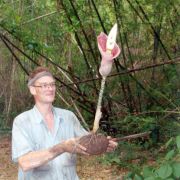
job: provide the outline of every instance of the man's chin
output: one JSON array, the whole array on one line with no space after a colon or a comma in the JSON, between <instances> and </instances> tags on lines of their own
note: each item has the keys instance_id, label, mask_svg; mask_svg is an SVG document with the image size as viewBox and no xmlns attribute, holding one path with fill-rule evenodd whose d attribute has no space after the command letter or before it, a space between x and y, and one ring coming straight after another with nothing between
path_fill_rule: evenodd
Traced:
<instances>
[{"instance_id":1,"label":"man's chin","mask_svg":"<svg viewBox=\"0 0 180 180\"><path fill-rule=\"evenodd\" d=\"M54 98L50 98L45 101L43 102L48 103L53 103L54 102Z\"/></svg>"}]
</instances>

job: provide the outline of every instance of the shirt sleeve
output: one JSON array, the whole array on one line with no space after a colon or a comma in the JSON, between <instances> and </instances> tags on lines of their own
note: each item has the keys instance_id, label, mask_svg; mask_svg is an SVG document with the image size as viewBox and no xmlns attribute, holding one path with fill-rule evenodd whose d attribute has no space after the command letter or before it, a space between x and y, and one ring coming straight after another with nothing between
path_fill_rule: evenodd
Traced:
<instances>
[{"instance_id":1,"label":"shirt sleeve","mask_svg":"<svg viewBox=\"0 0 180 180\"><path fill-rule=\"evenodd\" d=\"M78 119L73 112L73 116L74 128L75 137L79 137L85 135L87 135L89 132L84 129L80 123Z\"/></svg>"},{"instance_id":2,"label":"shirt sleeve","mask_svg":"<svg viewBox=\"0 0 180 180\"><path fill-rule=\"evenodd\" d=\"M26 120L24 119L20 119L16 118L14 121L13 125L12 134L12 159L14 162L18 162L18 158L27 153L31 151L33 151L33 144L30 137L27 129L24 124L26 123L26 126L28 122L23 123L22 120Z\"/></svg>"}]
</instances>

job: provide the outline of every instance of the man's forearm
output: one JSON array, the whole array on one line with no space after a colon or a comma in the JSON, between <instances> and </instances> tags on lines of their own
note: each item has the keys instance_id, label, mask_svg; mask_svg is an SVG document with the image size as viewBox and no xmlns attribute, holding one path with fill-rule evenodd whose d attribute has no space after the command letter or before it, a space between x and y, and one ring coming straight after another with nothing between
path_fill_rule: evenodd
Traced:
<instances>
[{"instance_id":1,"label":"man's forearm","mask_svg":"<svg viewBox=\"0 0 180 180\"><path fill-rule=\"evenodd\" d=\"M59 144L57 145L56 145L51 148L44 150L37 151L31 152L28 153L19 158L18 162L20 167L21 167L23 171L27 171L32 169L43 165L47 163L59 155L63 153L64 153L63 145Z\"/></svg>"}]
</instances>

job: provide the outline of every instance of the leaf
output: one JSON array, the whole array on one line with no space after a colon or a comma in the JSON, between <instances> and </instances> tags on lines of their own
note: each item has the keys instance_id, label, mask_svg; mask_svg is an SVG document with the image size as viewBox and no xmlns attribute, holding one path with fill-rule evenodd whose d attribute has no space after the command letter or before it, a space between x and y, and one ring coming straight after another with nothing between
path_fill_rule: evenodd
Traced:
<instances>
[{"instance_id":1,"label":"leaf","mask_svg":"<svg viewBox=\"0 0 180 180\"><path fill-rule=\"evenodd\" d=\"M173 169L173 174L176 178L180 178L180 162L176 162L172 165Z\"/></svg>"},{"instance_id":2,"label":"leaf","mask_svg":"<svg viewBox=\"0 0 180 180\"><path fill-rule=\"evenodd\" d=\"M149 178L145 178L144 180L154 180L154 177L147 177Z\"/></svg>"},{"instance_id":3,"label":"leaf","mask_svg":"<svg viewBox=\"0 0 180 180\"><path fill-rule=\"evenodd\" d=\"M119 159L115 157L116 158L113 158L111 162L113 162L119 164L121 162L120 159Z\"/></svg>"},{"instance_id":4,"label":"leaf","mask_svg":"<svg viewBox=\"0 0 180 180\"><path fill-rule=\"evenodd\" d=\"M124 178L124 180L133 180L134 173L130 172L128 172L128 173Z\"/></svg>"},{"instance_id":5,"label":"leaf","mask_svg":"<svg viewBox=\"0 0 180 180\"><path fill-rule=\"evenodd\" d=\"M28 46L28 49L32 50L34 48L32 44L28 44L27 48Z\"/></svg>"},{"instance_id":6,"label":"leaf","mask_svg":"<svg viewBox=\"0 0 180 180\"><path fill-rule=\"evenodd\" d=\"M159 177L160 177L164 179L168 177L172 174L172 167L168 164L164 164L166 165L163 165L156 171Z\"/></svg>"},{"instance_id":7,"label":"leaf","mask_svg":"<svg viewBox=\"0 0 180 180\"><path fill-rule=\"evenodd\" d=\"M175 152L176 151L172 150L170 151L166 154L165 159L168 160L172 159L175 153Z\"/></svg>"},{"instance_id":8,"label":"leaf","mask_svg":"<svg viewBox=\"0 0 180 180\"><path fill-rule=\"evenodd\" d=\"M173 141L173 138L171 138L167 141L169 142L166 142L165 147L166 145L166 149Z\"/></svg>"},{"instance_id":9,"label":"leaf","mask_svg":"<svg viewBox=\"0 0 180 180\"><path fill-rule=\"evenodd\" d=\"M152 168L148 167L144 167L143 170L143 176L145 177L149 177L153 175Z\"/></svg>"},{"instance_id":10,"label":"leaf","mask_svg":"<svg viewBox=\"0 0 180 180\"><path fill-rule=\"evenodd\" d=\"M150 176L152 177L148 177L143 180L154 180L155 179L154 176Z\"/></svg>"},{"instance_id":11,"label":"leaf","mask_svg":"<svg viewBox=\"0 0 180 180\"><path fill-rule=\"evenodd\" d=\"M180 151L180 136L177 136L176 139L177 146Z\"/></svg>"},{"instance_id":12,"label":"leaf","mask_svg":"<svg viewBox=\"0 0 180 180\"><path fill-rule=\"evenodd\" d=\"M142 177L136 174L134 178L134 180L143 180Z\"/></svg>"}]
</instances>

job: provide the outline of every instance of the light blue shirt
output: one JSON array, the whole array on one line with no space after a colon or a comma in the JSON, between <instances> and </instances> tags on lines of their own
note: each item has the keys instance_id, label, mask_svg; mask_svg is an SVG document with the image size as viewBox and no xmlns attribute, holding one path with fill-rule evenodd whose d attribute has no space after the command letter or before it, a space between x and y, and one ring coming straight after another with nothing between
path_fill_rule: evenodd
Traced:
<instances>
[{"instance_id":1,"label":"light blue shirt","mask_svg":"<svg viewBox=\"0 0 180 180\"><path fill-rule=\"evenodd\" d=\"M53 134L49 131L45 123L41 114L38 110L36 106L32 109L21 114L16 117L13 124L12 135L12 158L14 162L17 162L19 157L27 153L32 151L36 151L46 149L55 145L67 139L84 135L88 133L80 124L76 116L70 111L54 107L53 106L54 122L54 129ZM57 157L46 164L37 168L35 168L24 173L21 168L19 168L18 175L18 180L77 180L79 179L76 172L76 154L64 153Z\"/></svg>"}]
</instances>

